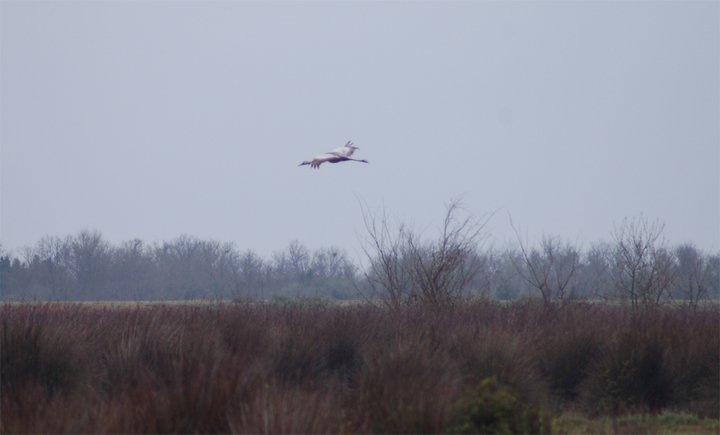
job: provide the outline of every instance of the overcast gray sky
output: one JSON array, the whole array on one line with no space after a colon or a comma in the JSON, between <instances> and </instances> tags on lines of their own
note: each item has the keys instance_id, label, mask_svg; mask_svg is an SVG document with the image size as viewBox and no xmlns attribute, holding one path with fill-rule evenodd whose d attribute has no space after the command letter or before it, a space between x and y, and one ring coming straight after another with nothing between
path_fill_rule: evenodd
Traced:
<instances>
[{"instance_id":1,"label":"overcast gray sky","mask_svg":"<svg viewBox=\"0 0 720 435\"><path fill-rule=\"evenodd\" d=\"M269 253L296 239L315 247L330 244L356 250L361 223L357 197L423 227L437 223L447 200L462 194L467 208L477 213L500 210L489 226L497 242L511 238L507 212L530 238L553 233L583 243L608 237L615 222L640 213L665 221L669 241L691 241L704 248L720 248L719 144L720 134L719 2L390 2L215 2L1 2L1 242L14 249L46 235L63 235L83 229L100 229L112 242L136 237L160 241L183 233L237 242L238 246ZM328 164L316 172L297 163L353 139L370 164Z\"/></svg>"}]
</instances>

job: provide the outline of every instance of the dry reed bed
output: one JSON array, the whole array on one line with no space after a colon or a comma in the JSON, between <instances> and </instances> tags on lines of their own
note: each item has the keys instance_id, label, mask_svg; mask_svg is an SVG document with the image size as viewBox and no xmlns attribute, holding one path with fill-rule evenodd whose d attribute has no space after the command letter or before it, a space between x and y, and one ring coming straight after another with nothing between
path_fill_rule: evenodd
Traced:
<instances>
[{"instance_id":1,"label":"dry reed bed","mask_svg":"<svg viewBox=\"0 0 720 435\"><path fill-rule=\"evenodd\" d=\"M550 416L566 410L593 415L672 409L718 418L720 377L720 313L716 307L691 310L672 308L634 313L626 307L577 303L548 309L532 300L506 305L483 301L442 309L411 307L392 311L367 305L338 306L315 304L263 305L167 305L107 307L70 304L10 305L2 306L2 433L52 433L77 432L146 433L340 433L344 432L439 433L458 427L458 403L469 398L483 380L492 377L523 404Z\"/></svg>"}]
</instances>

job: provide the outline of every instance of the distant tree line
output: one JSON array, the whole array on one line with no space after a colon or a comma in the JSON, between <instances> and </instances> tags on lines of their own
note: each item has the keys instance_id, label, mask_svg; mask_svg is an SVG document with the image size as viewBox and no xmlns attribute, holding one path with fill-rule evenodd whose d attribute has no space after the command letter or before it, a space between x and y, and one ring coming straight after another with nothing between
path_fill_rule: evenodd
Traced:
<instances>
[{"instance_id":1,"label":"distant tree line","mask_svg":"<svg viewBox=\"0 0 720 435\"><path fill-rule=\"evenodd\" d=\"M137 239L114 245L105 240L99 232L83 231L76 235L64 237L45 237L32 246L22 250L20 255L0 255L0 286L3 300L173 300L290 297L315 297L339 299L353 297L357 270L344 251L336 248L323 248L312 252L300 243L293 242L284 250L276 253L268 260L251 251L241 251L233 244L182 236L166 242L149 244Z\"/></svg>"},{"instance_id":2,"label":"distant tree line","mask_svg":"<svg viewBox=\"0 0 720 435\"><path fill-rule=\"evenodd\" d=\"M99 232L85 231L66 237L47 237L13 255L0 250L0 292L3 300L148 300L305 298L382 300L393 306L412 304L447 304L466 297L486 297L509 300L525 297L539 297L548 305L573 299L622 300L635 307L661 304L673 300L694 306L704 300L720 298L720 254L706 252L689 243L669 247L662 238L663 226L642 217L624 221L613 233L610 242L594 243L584 250L558 237L545 236L532 247L518 236L516 246L500 249L483 247L483 224L469 218L458 219L458 204L451 204L437 239L424 238L404 225L393 227L382 215L364 214L368 237L364 246L366 265L357 264L341 249L333 247L311 250L295 241L266 259L250 250L242 251L234 244L183 236L166 242L150 244L136 239L112 245Z\"/></svg>"}]
</instances>

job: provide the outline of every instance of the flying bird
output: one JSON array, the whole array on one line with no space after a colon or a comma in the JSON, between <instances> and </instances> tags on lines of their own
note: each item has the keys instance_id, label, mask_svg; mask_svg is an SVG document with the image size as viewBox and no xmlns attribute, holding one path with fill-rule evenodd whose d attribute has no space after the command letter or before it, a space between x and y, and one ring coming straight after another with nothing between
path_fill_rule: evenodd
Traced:
<instances>
[{"instance_id":1,"label":"flying bird","mask_svg":"<svg viewBox=\"0 0 720 435\"><path fill-rule=\"evenodd\" d=\"M325 162L332 163L337 163L347 161L352 161L366 163L370 163L366 160L352 158L351 156L359 147L355 146L352 141L348 141L345 145L323 154L316 156L311 160L302 162L297 166L309 165L315 169L319 169L320 165Z\"/></svg>"}]
</instances>

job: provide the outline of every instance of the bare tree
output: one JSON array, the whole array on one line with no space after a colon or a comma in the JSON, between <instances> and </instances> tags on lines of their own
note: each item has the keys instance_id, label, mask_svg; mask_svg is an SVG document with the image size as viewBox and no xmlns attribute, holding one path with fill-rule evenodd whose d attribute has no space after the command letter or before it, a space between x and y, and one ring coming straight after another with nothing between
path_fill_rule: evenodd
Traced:
<instances>
[{"instance_id":1,"label":"bare tree","mask_svg":"<svg viewBox=\"0 0 720 435\"><path fill-rule=\"evenodd\" d=\"M489 219L481 221L470 215L460 218L461 206L460 201L453 201L447 206L444 219L438 237L434 240L426 240L405 225L392 228L385 210L380 213L371 213L364 206L362 209L367 239L363 249L369 262L369 267L366 276L371 288L393 307L406 304L418 303L436 306L451 304L456 300L474 279L482 266L482 259L477 253L478 244L483 240L483 229Z\"/></svg>"},{"instance_id":2,"label":"bare tree","mask_svg":"<svg viewBox=\"0 0 720 435\"><path fill-rule=\"evenodd\" d=\"M406 243L408 248L406 254L409 258L411 280L415 283L422 300L433 305L441 305L458 297L463 289L472 282L482 267L482 259L477 253L477 247L484 224L480 224L470 216L459 218L460 203L456 201L448 205L442 227L440 237L434 241L423 242L415 234L407 232Z\"/></svg>"},{"instance_id":3,"label":"bare tree","mask_svg":"<svg viewBox=\"0 0 720 435\"><path fill-rule=\"evenodd\" d=\"M595 299L606 300L613 296L612 287L611 270L612 248L608 243L597 243L592 245L584 254L583 260L580 264L577 274L578 287L583 292L584 296Z\"/></svg>"},{"instance_id":4,"label":"bare tree","mask_svg":"<svg viewBox=\"0 0 720 435\"><path fill-rule=\"evenodd\" d=\"M490 282L492 295L502 300L512 300L517 298L528 291L528 284L518 273L515 265L522 262L522 257L518 250L512 248L508 248L500 252L492 255L491 259L490 276Z\"/></svg>"},{"instance_id":5,"label":"bare tree","mask_svg":"<svg viewBox=\"0 0 720 435\"><path fill-rule=\"evenodd\" d=\"M107 290L106 286L110 262L110 247L107 241L105 241L100 233L96 231L83 231L74 237L71 244L72 262L73 266L72 269L76 282L77 286L82 298L89 299L94 299L93 295Z\"/></svg>"},{"instance_id":6,"label":"bare tree","mask_svg":"<svg viewBox=\"0 0 720 435\"><path fill-rule=\"evenodd\" d=\"M385 208L378 212L371 212L361 204L362 215L367 238L362 246L363 251L369 262L366 279L374 296L379 296L392 307L397 307L411 300L412 285L409 278L408 268L403 264L403 241L406 231L404 225L400 225L396 231L392 229Z\"/></svg>"},{"instance_id":7,"label":"bare tree","mask_svg":"<svg viewBox=\"0 0 720 435\"><path fill-rule=\"evenodd\" d=\"M677 293L674 297L680 297L690 306L694 308L704 299L708 297L710 289L713 283L713 273L710 261L710 257L705 255L692 244L683 244L675 248L674 252L677 259L677 279L676 283Z\"/></svg>"},{"instance_id":8,"label":"bare tree","mask_svg":"<svg viewBox=\"0 0 720 435\"><path fill-rule=\"evenodd\" d=\"M634 310L640 306L654 306L660 304L667 295L674 278L674 257L664 246L665 242L663 238L664 225L656 221L651 223L643 216L633 219L625 219L622 225L613 232L614 245L613 250L613 283L618 296L629 299Z\"/></svg>"},{"instance_id":9,"label":"bare tree","mask_svg":"<svg viewBox=\"0 0 720 435\"><path fill-rule=\"evenodd\" d=\"M61 300L68 299L72 288L76 286L76 280L72 272L73 257L71 247L72 237L61 238L48 236L39 240L34 247L28 247L23 250L23 254L29 278L26 282L29 292L37 296L47 297L53 300Z\"/></svg>"},{"instance_id":10,"label":"bare tree","mask_svg":"<svg viewBox=\"0 0 720 435\"><path fill-rule=\"evenodd\" d=\"M708 255L706 258L709 277L708 281L710 284L709 290L708 290L710 298L716 299L720 298L720 252L714 254Z\"/></svg>"},{"instance_id":11,"label":"bare tree","mask_svg":"<svg viewBox=\"0 0 720 435\"><path fill-rule=\"evenodd\" d=\"M517 271L530 286L538 291L546 306L551 305L553 301L561 301L566 299L571 282L577 271L580 260L580 255L577 249L568 242L562 242L558 237L544 236L541 241L539 247L528 248L521 238L517 229L513 226L519 245L521 262L518 262L515 256L510 257Z\"/></svg>"},{"instance_id":12,"label":"bare tree","mask_svg":"<svg viewBox=\"0 0 720 435\"><path fill-rule=\"evenodd\" d=\"M356 282L355 278L356 272L356 267L352 263L343 250L335 247L317 249L313 254L310 266L310 274L312 277L312 287L314 287L317 296L336 298L346 298L351 294L356 293L355 288Z\"/></svg>"},{"instance_id":13,"label":"bare tree","mask_svg":"<svg viewBox=\"0 0 720 435\"><path fill-rule=\"evenodd\" d=\"M267 284L268 266L263 259L251 250L248 250L239 257L239 265L238 272L235 278L235 290L234 292L235 298L248 298L252 297L259 298L263 298L267 289Z\"/></svg>"},{"instance_id":14,"label":"bare tree","mask_svg":"<svg viewBox=\"0 0 720 435\"><path fill-rule=\"evenodd\" d=\"M472 296L483 298L488 298L492 296L497 287L498 278L499 270L498 272L497 256L495 252L490 249L483 250L477 249L471 255L470 264L477 264L478 269L476 274L466 286L466 290L472 292Z\"/></svg>"},{"instance_id":15,"label":"bare tree","mask_svg":"<svg viewBox=\"0 0 720 435\"><path fill-rule=\"evenodd\" d=\"M172 294L185 299L208 298L217 298L230 295L234 290L234 282L237 275L238 261L238 255L233 245L210 240L203 240L184 235L158 246L154 250L154 256L158 266L159 292L166 297Z\"/></svg>"},{"instance_id":16,"label":"bare tree","mask_svg":"<svg viewBox=\"0 0 720 435\"><path fill-rule=\"evenodd\" d=\"M146 245L140 239L134 239L122 243L119 247L115 249L113 259L114 263L113 267L114 283L115 287L113 296L118 298L134 300L152 299L158 296L151 293L151 283L150 278L154 273L155 263Z\"/></svg>"}]
</instances>

